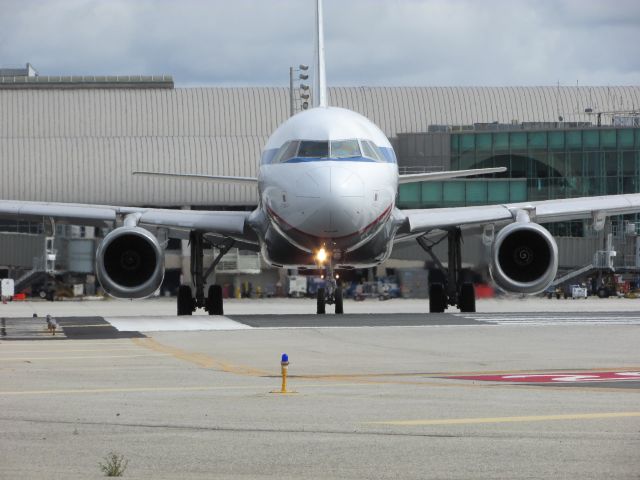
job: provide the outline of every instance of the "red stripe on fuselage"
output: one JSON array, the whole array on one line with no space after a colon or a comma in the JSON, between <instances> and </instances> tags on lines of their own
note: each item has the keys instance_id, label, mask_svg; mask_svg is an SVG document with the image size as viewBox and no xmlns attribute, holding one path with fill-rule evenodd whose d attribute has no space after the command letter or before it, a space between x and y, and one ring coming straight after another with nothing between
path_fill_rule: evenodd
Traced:
<instances>
[{"instance_id":1,"label":"red stripe on fuselage","mask_svg":"<svg viewBox=\"0 0 640 480\"><path fill-rule=\"evenodd\" d=\"M303 231L291 225L267 205L266 207L269 214L275 221L283 226L305 236L315 239L323 240L331 238L337 240L346 239L354 236L363 234L385 219L390 214L393 204L391 204L372 222L368 225L357 231L349 234L338 237L324 236L316 236Z\"/></svg>"}]
</instances>

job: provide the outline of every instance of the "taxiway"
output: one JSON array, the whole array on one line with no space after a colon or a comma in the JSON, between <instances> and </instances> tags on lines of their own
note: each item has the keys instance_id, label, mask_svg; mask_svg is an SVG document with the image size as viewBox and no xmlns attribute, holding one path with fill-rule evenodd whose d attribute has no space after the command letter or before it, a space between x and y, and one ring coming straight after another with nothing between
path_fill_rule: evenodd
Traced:
<instances>
[{"instance_id":1,"label":"taxiway","mask_svg":"<svg viewBox=\"0 0 640 480\"><path fill-rule=\"evenodd\" d=\"M606 301L509 300L482 313L429 315L420 311L426 301L348 302L345 317L305 315L314 301L229 301L224 317L196 316L176 328L172 302L162 299L140 302L67 302L0 305L6 335L0 339L0 445L2 453L1 478L99 478L98 462L112 450L122 454L130 461L126 476L141 478L554 478L638 478L640 468L640 314L640 300L614 299ZM280 354L289 354L289 388L298 393L287 395L269 393L280 386ZM46 333L43 317L48 312L58 319L61 331L54 337ZM479 301L479 310L494 304Z\"/></svg>"}]
</instances>

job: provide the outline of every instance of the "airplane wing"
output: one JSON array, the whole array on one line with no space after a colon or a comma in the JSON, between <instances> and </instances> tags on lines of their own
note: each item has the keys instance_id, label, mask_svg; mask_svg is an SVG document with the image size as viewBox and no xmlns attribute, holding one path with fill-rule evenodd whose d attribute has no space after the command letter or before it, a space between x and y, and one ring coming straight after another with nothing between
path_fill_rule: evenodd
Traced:
<instances>
[{"instance_id":1,"label":"airplane wing","mask_svg":"<svg viewBox=\"0 0 640 480\"><path fill-rule=\"evenodd\" d=\"M258 179L253 177L223 176L196 174L190 174L144 171L135 171L131 174L138 176L160 177L178 179L185 179L201 181L218 182L251 185L255 185L258 183Z\"/></svg>"},{"instance_id":2,"label":"airplane wing","mask_svg":"<svg viewBox=\"0 0 640 480\"><path fill-rule=\"evenodd\" d=\"M481 175L506 172L506 167L493 167L491 168L469 169L465 170L426 172L427 173L407 174L399 175L398 182L401 184L426 181L435 180L439 180L455 178Z\"/></svg>"},{"instance_id":3,"label":"airplane wing","mask_svg":"<svg viewBox=\"0 0 640 480\"><path fill-rule=\"evenodd\" d=\"M576 219L592 219L595 225L602 224L607 216L640 213L640 194L624 194L620 195L586 197L495 205L425 209L414 209L400 210L399 220L400 226L397 239L401 240L435 230L445 230L457 227L467 228L493 224L506 224L515 220L516 213L520 210L526 210L532 221L539 223L564 221Z\"/></svg>"},{"instance_id":4,"label":"airplane wing","mask_svg":"<svg viewBox=\"0 0 640 480\"><path fill-rule=\"evenodd\" d=\"M187 231L194 230L228 236L251 242L257 241L254 232L246 226L246 221L251 212L241 211L178 210L134 207L125 207L98 205L0 200L0 218L37 221L52 220L58 223L104 227L110 226L129 215L133 215L138 225L154 227L164 227L169 229Z\"/></svg>"}]
</instances>

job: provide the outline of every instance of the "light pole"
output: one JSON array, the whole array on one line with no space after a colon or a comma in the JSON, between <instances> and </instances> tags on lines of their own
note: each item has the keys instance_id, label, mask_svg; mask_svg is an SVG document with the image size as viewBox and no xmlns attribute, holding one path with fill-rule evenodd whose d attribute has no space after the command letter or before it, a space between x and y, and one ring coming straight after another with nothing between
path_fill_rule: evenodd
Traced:
<instances>
[{"instance_id":1,"label":"light pole","mask_svg":"<svg viewBox=\"0 0 640 480\"><path fill-rule=\"evenodd\" d=\"M309 67L301 63L298 68L290 67L289 71L290 83L290 90L289 94L290 98L290 116L294 115L296 110L295 105L295 100L294 89L296 81L307 80L310 76L306 73L301 73L308 71ZM300 93L300 98L305 100L302 105L302 109L308 109L308 101L309 93ZM308 92L310 86L300 83L300 89L305 92ZM297 78L293 77L297 73Z\"/></svg>"}]
</instances>

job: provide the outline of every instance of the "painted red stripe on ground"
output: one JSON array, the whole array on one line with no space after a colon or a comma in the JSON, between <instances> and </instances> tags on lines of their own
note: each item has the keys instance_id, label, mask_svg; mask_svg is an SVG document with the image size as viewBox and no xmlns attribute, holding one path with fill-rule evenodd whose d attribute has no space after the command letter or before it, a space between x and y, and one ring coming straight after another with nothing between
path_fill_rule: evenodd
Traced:
<instances>
[{"instance_id":1,"label":"painted red stripe on ground","mask_svg":"<svg viewBox=\"0 0 640 480\"><path fill-rule=\"evenodd\" d=\"M478 375L456 376L444 377L448 379L499 382L534 383L564 383L618 381L626 381L633 380L640 381L640 372L572 372L568 373L540 374L530 374L526 373L522 374L498 375Z\"/></svg>"}]
</instances>

